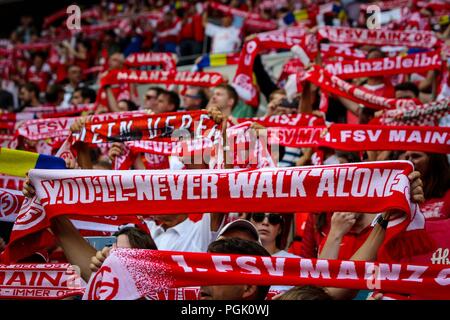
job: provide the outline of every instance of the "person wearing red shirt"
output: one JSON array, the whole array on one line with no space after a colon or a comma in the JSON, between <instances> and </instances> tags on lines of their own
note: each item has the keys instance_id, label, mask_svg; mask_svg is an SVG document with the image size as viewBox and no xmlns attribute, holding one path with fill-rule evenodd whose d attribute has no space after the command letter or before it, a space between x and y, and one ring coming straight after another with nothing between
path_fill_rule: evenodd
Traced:
<instances>
[{"instance_id":1,"label":"person wearing red shirt","mask_svg":"<svg viewBox=\"0 0 450 320\"><path fill-rule=\"evenodd\" d=\"M176 53L176 49L178 42L178 37L180 33L181 29L181 20L177 17L176 17L172 11L165 12L161 22L159 22L156 28L158 37L157 48L158 51Z\"/></svg>"},{"instance_id":2,"label":"person wearing red shirt","mask_svg":"<svg viewBox=\"0 0 450 320\"><path fill-rule=\"evenodd\" d=\"M197 55L202 52L202 47L204 36L204 31L202 19L202 16L196 12L196 8L192 5L188 7L181 23L180 42L180 56L186 56Z\"/></svg>"},{"instance_id":3,"label":"person wearing red shirt","mask_svg":"<svg viewBox=\"0 0 450 320\"><path fill-rule=\"evenodd\" d=\"M27 71L26 79L29 82L35 83L38 87L41 92L45 92L47 88L48 84L51 79L52 72L50 66L46 63L43 54L36 54L33 59L33 63Z\"/></svg>"}]
</instances>

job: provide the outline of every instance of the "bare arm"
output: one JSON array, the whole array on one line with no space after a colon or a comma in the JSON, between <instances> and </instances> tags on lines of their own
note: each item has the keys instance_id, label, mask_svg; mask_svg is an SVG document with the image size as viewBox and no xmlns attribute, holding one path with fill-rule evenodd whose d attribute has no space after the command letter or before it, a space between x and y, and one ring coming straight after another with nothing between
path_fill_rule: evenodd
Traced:
<instances>
[{"instance_id":1,"label":"bare arm","mask_svg":"<svg viewBox=\"0 0 450 320\"><path fill-rule=\"evenodd\" d=\"M66 257L70 263L79 267L81 271L81 277L87 282L88 282L92 272L90 268L91 257L96 255L96 251L80 234L68 218L60 216L51 220L51 228L64 252Z\"/></svg>"},{"instance_id":2,"label":"bare arm","mask_svg":"<svg viewBox=\"0 0 450 320\"><path fill-rule=\"evenodd\" d=\"M106 92L108 104L109 107L112 112L120 112L117 101L110 87L107 87L105 90Z\"/></svg>"},{"instance_id":3,"label":"bare arm","mask_svg":"<svg viewBox=\"0 0 450 320\"><path fill-rule=\"evenodd\" d=\"M358 104L353 101L350 100L342 97L338 97L339 101L351 112L356 116L359 116L360 110L360 108Z\"/></svg>"},{"instance_id":4,"label":"bare arm","mask_svg":"<svg viewBox=\"0 0 450 320\"><path fill-rule=\"evenodd\" d=\"M57 239L59 244L62 248L66 257L70 263L79 267L81 272L81 276L86 282L89 281L91 273L89 266L92 256L95 255L96 251L80 234L68 218L61 216L50 219L51 225L51 229ZM28 176L25 182L23 192L25 196L31 198L35 196L35 190Z\"/></svg>"}]
</instances>

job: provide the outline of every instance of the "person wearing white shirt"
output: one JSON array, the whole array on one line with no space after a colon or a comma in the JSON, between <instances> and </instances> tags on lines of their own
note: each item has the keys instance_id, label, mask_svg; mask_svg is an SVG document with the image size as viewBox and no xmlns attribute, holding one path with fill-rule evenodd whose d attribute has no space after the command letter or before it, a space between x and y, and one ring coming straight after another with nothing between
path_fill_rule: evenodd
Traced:
<instances>
[{"instance_id":1,"label":"person wearing white shirt","mask_svg":"<svg viewBox=\"0 0 450 320\"><path fill-rule=\"evenodd\" d=\"M223 220L223 214L217 213L210 214L205 212L201 220L194 222L188 218L188 215L154 215L151 220L145 220L151 235L159 250L191 252L206 252L209 243L216 239L218 230L219 230Z\"/></svg>"},{"instance_id":2,"label":"person wearing white shirt","mask_svg":"<svg viewBox=\"0 0 450 320\"><path fill-rule=\"evenodd\" d=\"M208 22L206 22L207 17L205 14L204 18L205 34L210 37L212 37L211 53L215 54L218 53L229 53L236 52L239 48L241 42L240 37L241 30L238 28L232 25L232 15L225 15L222 19L222 27Z\"/></svg>"}]
</instances>

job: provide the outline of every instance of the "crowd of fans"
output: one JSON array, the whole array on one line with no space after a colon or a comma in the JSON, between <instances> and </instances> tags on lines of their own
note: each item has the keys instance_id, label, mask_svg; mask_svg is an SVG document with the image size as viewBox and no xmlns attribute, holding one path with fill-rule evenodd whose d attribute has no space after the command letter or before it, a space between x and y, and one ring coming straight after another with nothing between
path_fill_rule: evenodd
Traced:
<instances>
[{"instance_id":1,"label":"crowd of fans","mask_svg":"<svg viewBox=\"0 0 450 320\"><path fill-rule=\"evenodd\" d=\"M208 1L189 1L139 0L117 1L108 0L82 9L82 28L88 27L89 31L67 32L63 19L47 19L43 26L36 25L32 16L21 16L20 24L8 38L0 41L1 83L0 106L2 114L20 114L38 107L55 106L61 110L70 106L96 104L91 110L70 115L78 117L70 130L78 132L92 114L141 110L153 114L183 111L206 110L220 125L225 119L229 126L237 124L240 118L302 113L310 113L330 123L366 124L381 114L343 97L330 95L328 111L319 110L322 90L315 86L304 86L292 103L287 92L268 70L260 56L256 57L253 70L262 99L258 108L244 103L230 81L211 88L154 85L142 87L134 84L113 85L99 91L99 82L110 72L126 68L125 59L135 52L163 52L175 54L179 65L197 64L206 54L239 54L243 45L254 33L301 25L313 34L320 25L365 27L365 15L361 18L359 7L369 1L247 0L224 0L219 3L237 10L225 12L210 6ZM382 242L381 224L373 224L376 214L332 212L282 213L234 213L189 215L185 214L144 216L141 226L128 226L113 233L117 240L113 247L194 252L229 253L271 256L375 261ZM323 164L336 164L371 161L410 160L416 171L410 175L412 200L420 204L430 234L435 226L450 223L450 168L448 155L415 151L370 151L361 146L359 153L328 149L323 150ZM36 255L23 261L32 263L64 261L80 266L82 278L87 282L109 255L111 247L94 248L85 240L67 217L53 218L50 228L59 244L42 255ZM450 81L438 92L436 83L441 73L433 70L423 74L368 77L348 80L375 95L387 98L412 99L419 105L450 97ZM437 37L450 46L449 2L442 1L448 11L438 19L433 6L420 6L411 0L410 10L418 19L410 19L404 30L432 30ZM113 160L125 152L123 142L113 142L106 148L94 148L81 144L77 145L78 157L66 165L70 168L113 170ZM335 288L272 286L269 291L277 291L276 299L305 299L322 300L355 298L359 292ZM211 286L200 289L200 299L264 299L269 289L255 286ZM208 169L208 164L186 164L179 158L141 152L135 158L130 169ZM273 155L276 165L286 167L315 165L316 149L280 147L278 154ZM386 48L365 45L357 47L368 59L384 58L389 53ZM42 153L37 141L21 139L15 149ZM1 222L0 251L7 245L12 223ZM425 256L403 258L400 262L430 263L434 251ZM258 15L264 26L260 29L246 22L246 16L241 12ZM28 178L24 186L24 196L33 197L35 190ZM0 132L5 135L14 133L15 128L0 126ZM448 126L448 111L436 126ZM442 52L443 64L448 62L449 52ZM450 235L448 229L443 238L448 247ZM91 27L108 24L113 26L96 30ZM58 149L54 144L48 152L54 155ZM382 299L382 295L375 295L370 299ZM386 220L391 213L384 213ZM57 257L62 251L64 257Z\"/></svg>"}]
</instances>

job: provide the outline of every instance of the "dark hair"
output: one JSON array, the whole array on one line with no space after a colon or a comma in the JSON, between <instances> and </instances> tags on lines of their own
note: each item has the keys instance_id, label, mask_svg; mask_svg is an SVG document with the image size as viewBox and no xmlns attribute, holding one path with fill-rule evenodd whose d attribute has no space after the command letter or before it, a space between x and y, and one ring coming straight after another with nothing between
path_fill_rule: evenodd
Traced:
<instances>
[{"instance_id":1,"label":"dark hair","mask_svg":"<svg viewBox=\"0 0 450 320\"><path fill-rule=\"evenodd\" d=\"M39 88L36 84L32 82L28 82L23 85L22 88L25 88L27 91L32 92L34 93L36 98L39 99L39 96L40 92Z\"/></svg>"},{"instance_id":2,"label":"dark hair","mask_svg":"<svg viewBox=\"0 0 450 320\"><path fill-rule=\"evenodd\" d=\"M157 250L157 246L151 236L151 235L135 227L125 227L113 234L117 237L120 235L126 235L132 248L141 249L148 249Z\"/></svg>"},{"instance_id":3,"label":"dark hair","mask_svg":"<svg viewBox=\"0 0 450 320\"><path fill-rule=\"evenodd\" d=\"M227 238L225 239L217 240L209 244L208 249L208 253L238 254L245 255L266 256L270 256L270 253L263 247L259 244L255 242L237 238ZM269 290L270 286L257 286L256 300L264 300Z\"/></svg>"},{"instance_id":4,"label":"dark hair","mask_svg":"<svg viewBox=\"0 0 450 320\"><path fill-rule=\"evenodd\" d=\"M207 105L208 105L209 99L204 89L202 88L197 88L197 95L199 96L200 102L200 106L199 104L200 109L206 109Z\"/></svg>"},{"instance_id":5,"label":"dark hair","mask_svg":"<svg viewBox=\"0 0 450 320\"><path fill-rule=\"evenodd\" d=\"M151 88L150 86L147 90L147 92L151 90L152 90L157 92L157 96L158 95L164 92L165 90L159 87L153 86Z\"/></svg>"},{"instance_id":6,"label":"dark hair","mask_svg":"<svg viewBox=\"0 0 450 320\"><path fill-rule=\"evenodd\" d=\"M96 94L95 90L85 87L77 87L74 92L79 91L80 91L81 95L83 99L89 99L89 103L94 103L96 99Z\"/></svg>"},{"instance_id":7,"label":"dark hair","mask_svg":"<svg viewBox=\"0 0 450 320\"><path fill-rule=\"evenodd\" d=\"M234 109L237 104L239 100L239 97L235 89L231 85L227 84L220 84L214 88L221 88L227 91L228 96L232 99L233 99L234 102L232 106L232 109Z\"/></svg>"},{"instance_id":8,"label":"dark hair","mask_svg":"<svg viewBox=\"0 0 450 320\"><path fill-rule=\"evenodd\" d=\"M450 187L450 165L446 154L427 153L429 160L428 165L428 169L424 177L422 177L424 184L424 193L425 199L440 198L444 196L447 191Z\"/></svg>"},{"instance_id":9,"label":"dark hair","mask_svg":"<svg viewBox=\"0 0 450 320\"><path fill-rule=\"evenodd\" d=\"M333 300L331 296L321 287L308 285L300 286L292 288L285 292L279 296L278 300L307 300L326 301Z\"/></svg>"},{"instance_id":10,"label":"dark hair","mask_svg":"<svg viewBox=\"0 0 450 320\"><path fill-rule=\"evenodd\" d=\"M58 102L59 94L62 93L64 94L65 92L64 88L59 84L53 84L49 86L45 95L45 100L46 98L47 103L54 103L56 104Z\"/></svg>"},{"instance_id":11,"label":"dark hair","mask_svg":"<svg viewBox=\"0 0 450 320\"><path fill-rule=\"evenodd\" d=\"M366 56L367 57L373 52L377 52L381 54L383 58L387 56L386 55L380 48L377 47L376 47L369 49Z\"/></svg>"},{"instance_id":12,"label":"dark hair","mask_svg":"<svg viewBox=\"0 0 450 320\"><path fill-rule=\"evenodd\" d=\"M128 111L133 111L138 110L138 106L132 101L127 99L122 99L118 101L121 102L121 101L126 103L128 108Z\"/></svg>"},{"instance_id":13,"label":"dark hair","mask_svg":"<svg viewBox=\"0 0 450 320\"><path fill-rule=\"evenodd\" d=\"M359 154L356 152L350 152L338 150L335 153L336 157L342 158L346 159L348 163L354 163L361 162L361 158Z\"/></svg>"},{"instance_id":14,"label":"dark hair","mask_svg":"<svg viewBox=\"0 0 450 320\"><path fill-rule=\"evenodd\" d=\"M177 111L180 107L180 105L181 101L179 96L176 92L172 91L167 91L165 90L160 93L160 94L167 95L169 99L169 104L173 104L175 107L175 109L171 111Z\"/></svg>"},{"instance_id":15,"label":"dark hair","mask_svg":"<svg viewBox=\"0 0 450 320\"><path fill-rule=\"evenodd\" d=\"M395 91L409 91L413 92L416 98L418 97L420 92L418 86L412 82L404 82L395 86Z\"/></svg>"}]
</instances>

